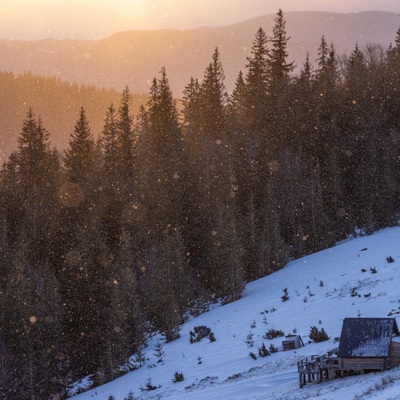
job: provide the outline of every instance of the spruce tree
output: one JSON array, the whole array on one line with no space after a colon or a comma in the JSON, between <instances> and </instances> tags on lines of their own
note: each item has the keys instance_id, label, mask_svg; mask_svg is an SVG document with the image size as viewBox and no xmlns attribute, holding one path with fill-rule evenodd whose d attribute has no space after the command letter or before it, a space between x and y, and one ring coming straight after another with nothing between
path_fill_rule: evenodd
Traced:
<instances>
[{"instance_id":1,"label":"spruce tree","mask_svg":"<svg viewBox=\"0 0 400 400\"><path fill-rule=\"evenodd\" d=\"M101 143L104 159L103 163L105 184L107 190L112 191L117 191L116 182L118 171L119 154L118 153L119 148L118 135L118 129L117 112L112 103L107 110L101 135Z\"/></svg>"},{"instance_id":2,"label":"spruce tree","mask_svg":"<svg viewBox=\"0 0 400 400\"><path fill-rule=\"evenodd\" d=\"M215 48L212 58L212 61L206 69L203 81L200 87L199 100L202 113L201 126L205 135L212 137L215 140L221 139L224 129L226 121L225 111L225 107L227 100L227 95L224 82L225 76L220 58L220 54L218 48Z\"/></svg>"},{"instance_id":3,"label":"spruce tree","mask_svg":"<svg viewBox=\"0 0 400 400\"><path fill-rule=\"evenodd\" d=\"M243 101L246 112L245 114L246 122L249 132L256 132L255 135L260 135L265 129L267 121L266 115L267 105L267 99L270 69L268 61L269 54L268 43L268 38L264 30L260 27L257 32L254 39L251 51L251 55L247 58L247 73L245 77L246 90L244 92L244 97Z\"/></svg>"},{"instance_id":4,"label":"spruce tree","mask_svg":"<svg viewBox=\"0 0 400 400\"><path fill-rule=\"evenodd\" d=\"M140 162L143 167L141 173L141 197L146 210L149 226L152 232L158 235L166 231L172 232L182 224L182 210L180 206L185 188L185 160L182 137L178 122L178 116L175 104L164 67L161 72L161 79L153 79L153 84L151 88L147 114L148 118L148 128L142 137L139 152Z\"/></svg>"},{"instance_id":5,"label":"spruce tree","mask_svg":"<svg viewBox=\"0 0 400 400\"><path fill-rule=\"evenodd\" d=\"M49 134L43 126L42 121L35 118L32 109L29 109L18 140L18 149L10 158L2 174L2 217L5 224L4 238L8 239L1 244L2 262L7 261L7 268L2 267L4 282L1 284L5 302L2 318L8 322L1 330L0 346L9 358L13 373L8 374L10 390L6 395L11 397L24 398L28 394L30 398L48 397L50 393L62 390L62 376L65 372L65 364L57 359L58 355L54 350L60 348L60 326L55 322L61 318L58 288L52 261L53 239L57 230L56 219L58 210L57 201L57 187L60 167L56 153L49 150Z\"/></svg>"},{"instance_id":6,"label":"spruce tree","mask_svg":"<svg viewBox=\"0 0 400 400\"><path fill-rule=\"evenodd\" d=\"M200 92L200 84L198 80L192 77L188 85L184 89L182 102L183 108L182 112L184 120L183 126L184 132L189 132L194 129L199 125L201 121L199 113L198 104Z\"/></svg>"},{"instance_id":7,"label":"spruce tree","mask_svg":"<svg viewBox=\"0 0 400 400\"><path fill-rule=\"evenodd\" d=\"M332 240L336 240L346 234L348 229L347 225L346 214L340 211L345 211L345 200L343 197L343 182L341 179L341 171L343 152L341 151L343 143L340 122L341 110L343 106L342 93L339 89L340 82L340 78L336 53L333 43L329 48L326 42L323 36L319 50L318 67L316 71L316 108L317 112L316 117L316 131L320 149L318 153L318 162L321 172L320 177L323 190L322 194L323 200L324 212L328 218L326 245L332 244Z\"/></svg>"},{"instance_id":8,"label":"spruce tree","mask_svg":"<svg viewBox=\"0 0 400 400\"><path fill-rule=\"evenodd\" d=\"M102 155L102 159L100 171L101 182L99 182L101 188L101 192L99 196L101 227L101 231L109 248L112 253L116 251L122 226L122 216L125 205L123 197L123 188L120 171L121 161L120 146L118 130L118 125L117 112L112 103L107 109L102 132L100 136L100 143Z\"/></svg>"},{"instance_id":9,"label":"spruce tree","mask_svg":"<svg viewBox=\"0 0 400 400\"><path fill-rule=\"evenodd\" d=\"M279 230L279 219L274 216L276 211L269 163L276 154L272 145L271 127L268 123L268 119L270 103L268 99L270 83L270 72L268 39L263 29L259 28L254 39L250 57L248 58L247 71L244 81L244 86L238 79L238 84L234 100L231 107L235 112L235 107L239 106L241 122L240 128L241 132L239 138L233 138L234 148L231 154L236 156L233 166L235 182L231 182L234 189L234 206L238 220L237 224L238 236L243 247L244 273L245 280L251 280L262 276L273 268L272 264L274 248L272 241L281 241ZM270 235L265 221L269 221L270 228L274 230L275 237ZM281 261L275 260L277 266ZM235 132L236 128L231 129Z\"/></svg>"},{"instance_id":10,"label":"spruce tree","mask_svg":"<svg viewBox=\"0 0 400 400\"><path fill-rule=\"evenodd\" d=\"M290 73L294 70L294 62L288 62L287 59L288 55L287 50L287 44L290 38L291 37L287 37L286 28L286 22L282 11L280 8L274 20L273 35L270 40L272 45L269 55L268 61L270 70L270 89L271 93L275 93L276 91L280 91L287 82L290 77Z\"/></svg>"},{"instance_id":11,"label":"spruce tree","mask_svg":"<svg viewBox=\"0 0 400 400\"><path fill-rule=\"evenodd\" d=\"M128 86L122 92L120 105L118 111L117 127L118 137L118 168L117 172L119 177L117 186L122 196L124 202L136 201L135 194L137 176L135 172L136 158L136 147L137 145L134 130L133 117L130 112L131 96Z\"/></svg>"},{"instance_id":12,"label":"spruce tree","mask_svg":"<svg viewBox=\"0 0 400 400\"><path fill-rule=\"evenodd\" d=\"M87 185L89 180L93 175L95 167L95 145L92 133L86 115L85 110L81 107L78 120L77 120L69 142L69 146L65 153L64 164L65 162L66 174L69 182L74 183L81 186L83 190L87 189Z\"/></svg>"},{"instance_id":13,"label":"spruce tree","mask_svg":"<svg viewBox=\"0 0 400 400\"><path fill-rule=\"evenodd\" d=\"M289 86L290 82L290 75L294 68L294 62L288 62L287 44L290 38L286 33L286 22L282 10L279 10L274 21L273 34L270 40L271 44L271 48L268 59L269 71L268 106L267 112L269 128L269 136L268 145L270 153L276 155L285 148L290 140L289 131L285 125L284 121L287 119L291 112L289 97L290 90Z\"/></svg>"},{"instance_id":14,"label":"spruce tree","mask_svg":"<svg viewBox=\"0 0 400 400\"><path fill-rule=\"evenodd\" d=\"M62 225L59 235L59 248L60 258L58 262L60 271L59 279L63 284L60 291L63 297L65 317L63 321L64 345L71 368L71 376L75 378L104 368L104 359L106 355L106 323L110 309L109 290L106 285L111 271L108 250L100 229L100 210L98 161L98 157L93 136L84 110L82 107L68 146L65 155L65 164L66 182L61 188L60 197L67 197L72 191L75 195L71 200L63 198L61 202L62 207L60 216Z\"/></svg>"},{"instance_id":15,"label":"spruce tree","mask_svg":"<svg viewBox=\"0 0 400 400\"><path fill-rule=\"evenodd\" d=\"M161 78L154 78L150 93L150 98L147 107L145 129L141 137L138 155L140 165L142 166L140 177L140 195L141 201L138 207L143 208L146 228L142 252L142 261L146 266L146 272L142 278L142 284L153 289L148 293L144 294L146 301L145 310L157 328L166 335L168 340L172 340L181 321L182 310L188 303L187 293L188 275L185 245L182 238L182 233L185 229L188 204L187 199L186 159L181 132L178 122L178 115L166 73L165 68L161 68ZM179 290L175 289L178 282L182 283ZM154 293L157 293L157 301L155 301Z\"/></svg>"}]
</instances>

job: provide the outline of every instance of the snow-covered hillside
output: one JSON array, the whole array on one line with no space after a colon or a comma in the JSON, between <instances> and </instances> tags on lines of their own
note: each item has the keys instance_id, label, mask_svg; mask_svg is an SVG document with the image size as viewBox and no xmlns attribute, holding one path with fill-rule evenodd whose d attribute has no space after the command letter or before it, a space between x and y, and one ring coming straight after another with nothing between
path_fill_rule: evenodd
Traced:
<instances>
[{"instance_id":1,"label":"snow-covered hillside","mask_svg":"<svg viewBox=\"0 0 400 400\"><path fill-rule=\"evenodd\" d=\"M103 386L73 397L76 400L107 400L111 395L117 400L124 400L130 391L136 399L172 399L176 400L225 399L233 400L290 399L400 399L400 367L381 373L368 374L309 384L299 390L297 367L297 361L303 357L324 353L338 345L334 338L339 338L343 319L347 317L383 317L400 315L400 228L390 228L373 235L345 241L332 248L292 262L285 268L267 277L247 285L243 298L236 302L216 308L188 322L181 327L181 338L171 343L163 345L164 361L158 363L154 348L161 337L153 337L145 350L147 361L143 367ZM271 329L281 330L286 334L296 332L302 336L305 346L297 350L283 352L281 346L282 338L269 340L262 337ZM190 345L190 332L197 326L209 326L217 341L211 342L206 338ZM309 341L310 326L322 327L331 338L327 341L316 344ZM273 343L280 351L267 357L260 357L257 350L264 342L267 348ZM183 374L184 381L174 383L173 379L176 372ZM289 299L282 302L283 289L287 289ZM142 390L149 383L158 389L147 391ZM257 356L256 361L248 355L251 351ZM252 348L248 343L251 338L255 341ZM395 262L388 262L386 257L392 257Z\"/></svg>"}]
</instances>

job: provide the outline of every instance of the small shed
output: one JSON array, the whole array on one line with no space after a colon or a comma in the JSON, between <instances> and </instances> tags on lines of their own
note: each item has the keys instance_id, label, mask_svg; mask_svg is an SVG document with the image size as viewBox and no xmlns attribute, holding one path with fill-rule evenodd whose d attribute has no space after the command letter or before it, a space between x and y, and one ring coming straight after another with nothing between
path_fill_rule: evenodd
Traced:
<instances>
[{"instance_id":1,"label":"small shed","mask_svg":"<svg viewBox=\"0 0 400 400\"><path fill-rule=\"evenodd\" d=\"M304 344L300 335L296 335L290 334L285 337L285 340L282 341L282 345L283 351L291 350L300 348L300 347L304 346Z\"/></svg>"},{"instance_id":2,"label":"small shed","mask_svg":"<svg viewBox=\"0 0 400 400\"><path fill-rule=\"evenodd\" d=\"M392 338L399 335L399 330L395 318L345 318L343 322L338 351L337 356L341 361L341 365L340 369L346 371L357 371L362 373L369 370L378 370L382 371L400 364L400 343L392 342Z\"/></svg>"}]
</instances>

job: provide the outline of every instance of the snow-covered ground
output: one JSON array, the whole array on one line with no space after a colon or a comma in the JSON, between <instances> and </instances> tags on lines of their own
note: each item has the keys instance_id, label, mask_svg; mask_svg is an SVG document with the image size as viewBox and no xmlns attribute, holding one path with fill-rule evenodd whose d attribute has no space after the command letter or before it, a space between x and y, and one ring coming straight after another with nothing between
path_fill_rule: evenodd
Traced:
<instances>
[{"instance_id":1,"label":"snow-covered ground","mask_svg":"<svg viewBox=\"0 0 400 400\"><path fill-rule=\"evenodd\" d=\"M366 399L400 399L400 367L381 373L373 373L308 384L300 390L298 382L297 361L302 358L327 352L339 344L334 340L340 336L342 322L345 317L396 317L400 312L400 228L390 228L375 234L345 241L334 247L289 263L284 269L247 285L243 298L236 302L216 308L189 321L181 327L181 338L171 343L162 345L165 355L162 363L157 363L154 346L161 337L156 336L150 340L146 349L146 365L114 381L76 396L73 400L106 400L112 395L117 400L123 400L132 391L135 399L214 400L259 400L263 399L282 400L315 399L337 400ZM296 350L282 352L282 338L269 340L262 337L270 329L282 330L286 334L298 332L306 346ZM189 344L189 332L201 324L210 327L216 338L214 342L204 339L197 343ZM310 343L309 335L311 326L323 327L331 339L321 343ZM268 347L273 343L280 351L267 357L260 357L257 350L263 343ZM182 382L172 383L175 372L183 373L184 378ZM159 388L149 391L140 390L150 383ZM249 348L246 340L253 334L254 346ZM281 301L286 287L289 297L287 301ZM251 351L257 356L257 361L248 356ZM389 256L395 260L391 264L386 260Z\"/></svg>"}]
</instances>

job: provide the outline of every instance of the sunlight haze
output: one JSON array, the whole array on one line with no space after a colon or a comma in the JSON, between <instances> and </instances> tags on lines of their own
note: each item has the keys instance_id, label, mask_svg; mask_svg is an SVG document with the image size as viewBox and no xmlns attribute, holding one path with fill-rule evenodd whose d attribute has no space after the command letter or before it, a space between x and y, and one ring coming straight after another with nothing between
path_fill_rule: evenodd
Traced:
<instances>
[{"instance_id":1,"label":"sunlight haze","mask_svg":"<svg viewBox=\"0 0 400 400\"><path fill-rule=\"evenodd\" d=\"M340 0L336 1L316 0L249 0L245 2L241 0L199 0L195 1L181 0L117 0L112 2L104 0L38 0L34 2L30 0L1 0L0 5L0 39L19 39L26 40L50 38L61 39L101 39L119 31L130 30L177 29L190 29L205 26L216 26L227 25L265 14L275 14L280 7L284 12L293 11L325 11L346 13L367 10L375 10L395 12L400 13L400 3L396 0Z\"/></svg>"}]
</instances>

